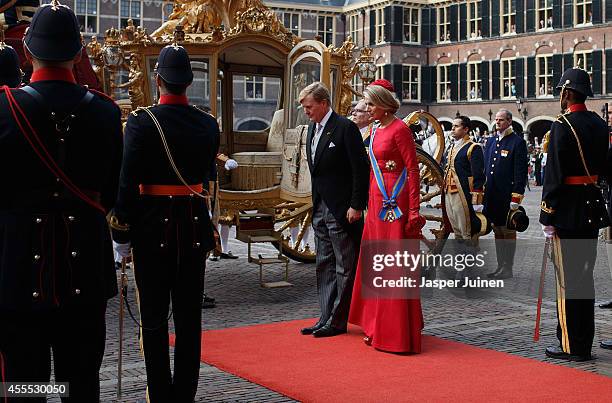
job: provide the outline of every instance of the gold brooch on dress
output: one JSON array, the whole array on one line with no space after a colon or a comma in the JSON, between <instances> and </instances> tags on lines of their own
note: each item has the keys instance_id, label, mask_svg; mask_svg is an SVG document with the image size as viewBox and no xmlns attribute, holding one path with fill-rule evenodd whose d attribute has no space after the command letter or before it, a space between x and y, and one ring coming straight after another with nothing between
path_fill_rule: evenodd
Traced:
<instances>
[{"instance_id":1,"label":"gold brooch on dress","mask_svg":"<svg viewBox=\"0 0 612 403\"><path fill-rule=\"evenodd\" d=\"M394 171L396 167L396 162L392 160L388 160L385 165L385 168L389 171Z\"/></svg>"}]
</instances>

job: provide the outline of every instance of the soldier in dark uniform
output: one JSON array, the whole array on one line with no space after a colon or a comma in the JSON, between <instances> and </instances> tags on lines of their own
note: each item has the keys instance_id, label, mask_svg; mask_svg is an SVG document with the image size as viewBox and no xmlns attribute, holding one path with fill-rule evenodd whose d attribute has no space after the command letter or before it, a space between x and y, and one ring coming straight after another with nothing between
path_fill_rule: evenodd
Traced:
<instances>
[{"instance_id":1,"label":"soldier in dark uniform","mask_svg":"<svg viewBox=\"0 0 612 403\"><path fill-rule=\"evenodd\" d=\"M21 82L22 77L22 73L18 56L14 48L4 43L0 37L0 86L6 85L9 87L14 88L18 87Z\"/></svg>"},{"instance_id":2,"label":"soldier in dark uniform","mask_svg":"<svg viewBox=\"0 0 612 403\"><path fill-rule=\"evenodd\" d=\"M577 67L565 71L557 88L561 90L561 108L565 111L551 126L546 170L543 187L540 219L545 234L553 242L553 259L557 281L557 307L558 319L557 334L559 346L548 347L545 352L548 357L567 360L582 361L591 359L591 351L594 334L594 289L593 270L597 253L597 240L599 229L609 225L608 215L598 181L599 177L606 174L606 163L608 144L607 128L605 122L595 113L587 110L584 102L588 96L593 96L588 73Z\"/></svg>"},{"instance_id":3,"label":"soldier in dark uniform","mask_svg":"<svg viewBox=\"0 0 612 403\"><path fill-rule=\"evenodd\" d=\"M52 349L53 355L55 382L69 382L70 398L63 401L99 402L99 372L105 348L105 315L107 299L117 294L117 281L113 265L112 246L106 215L116 200L122 150L120 110L111 100L76 84L71 68L81 54L81 39L76 15L68 8L55 2L38 8L24 41L24 47L35 68L29 86L0 93L0 181L4 189L0 203L0 357L4 382L49 382Z\"/></svg>"},{"instance_id":4,"label":"soldier in dark uniform","mask_svg":"<svg viewBox=\"0 0 612 403\"><path fill-rule=\"evenodd\" d=\"M513 277L513 264L516 247L516 231L508 228L507 223L509 213L518 209L523 198L527 180L527 168L528 162L526 141L512 129L512 114L508 110L502 109L496 113L496 133L489 137L484 150L486 182L484 201L484 214L492 222L495 235L495 243L498 266L495 272L488 274L488 278L505 279Z\"/></svg>"},{"instance_id":5,"label":"soldier in dark uniform","mask_svg":"<svg viewBox=\"0 0 612 403\"><path fill-rule=\"evenodd\" d=\"M207 252L214 248L214 240L207 202L200 196L204 185L208 183L218 150L220 137L218 124L212 116L188 104L186 91L193 79L189 57L183 46L171 45L162 49L158 60L156 82L160 97L158 105L147 108L140 108L130 114L125 130L125 147L118 199L111 222L117 252L124 256L128 255L131 242L142 324L142 341L146 365L148 396L151 402L192 402L196 394L200 367L201 333L201 309L204 270ZM176 338L174 360L174 374L172 377L169 354L168 322L170 301L172 301ZM159 131L163 131L167 144L166 148Z\"/></svg>"}]
</instances>

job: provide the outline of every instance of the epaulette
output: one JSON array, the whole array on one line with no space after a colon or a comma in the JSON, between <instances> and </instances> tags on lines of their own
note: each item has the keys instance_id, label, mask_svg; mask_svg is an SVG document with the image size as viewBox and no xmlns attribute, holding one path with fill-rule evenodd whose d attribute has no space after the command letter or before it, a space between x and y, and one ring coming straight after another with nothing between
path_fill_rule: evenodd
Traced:
<instances>
[{"instance_id":1,"label":"epaulette","mask_svg":"<svg viewBox=\"0 0 612 403\"><path fill-rule=\"evenodd\" d=\"M202 109L196 105L192 105L193 107L194 108L199 111L209 116L214 118L214 115L211 115L213 114Z\"/></svg>"},{"instance_id":2,"label":"epaulette","mask_svg":"<svg viewBox=\"0 0 612 403\"><path fill-rule=\"evenodd\" d=\"M116 104L115 100L113 99L105 93L94 89L88 88L86 85L85 87L83 87L94 94L99 96L104 99L110 101L115 104Z\"/></svg>"},{"instance_id":3,"label":"epaulette","mask_svg":"<svg viewBox=\"0 0 612 403\"><path fill-rule=\"evenodd\" d=\"M150 108L150 107L139 106L134 110L130 113L132 114L130 115L137 116L140 111Z\"/></svg>"},{"instance_id":4,"label":"epaulette","mask_svg":"<svg viewBox=\"0 0 612 403\"><path fill-rule=\"evenodd\" d=\"M126 232L130 230L130 226L131 225L127 224L120 223L118 219L114 214L110 213L107 217L107 218L110 228L122 232Z\"/></svg>"},{"instance_id":5,"label":"epaulette","mask_svg":"<svg viewBox=\"0 0 612 403\"><path fill-rule=\"evenodd\" d=\"M557 115L556 120L557 121L561 122L562 124L561 117L566 116L572 113L570 112L572 111L568 111Z\"/></svg>"}]
</instances>

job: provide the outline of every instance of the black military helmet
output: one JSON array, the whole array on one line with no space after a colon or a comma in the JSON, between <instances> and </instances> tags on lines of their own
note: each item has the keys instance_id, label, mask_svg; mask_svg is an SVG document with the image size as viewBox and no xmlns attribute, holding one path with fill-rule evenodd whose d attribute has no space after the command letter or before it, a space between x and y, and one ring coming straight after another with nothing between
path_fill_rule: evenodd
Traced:
<instances>
[{"instance_id":1,"label":"black military helmet","mask_svg":"<svg viewBox=\"0 0 612 403\"><path fill-rule=\"evenodd\" d=\"M73 11L68 7L59 3L57 0L52 0L51 4L46 4L39 7L33 17L30 25L26 32L24 40L25 45L28 50L35 58L46 61L58 61L58 62L71 60L82 51L82 43L79 24Z\"/></svg>"},{"instance_id":2,"label":"black military helmet","mask_svg":"<svg viewBox=\"0 0 612 403\"><path fill-rule=\"evenodd\" d=\"M12 88L19 86L22 78L22 72L20 68L20 61L17 53L14 48L0 41L0 85L6 85Z\"/></svg>"},{"instance_id":3,"label":"black military helmet","mask_svg":"<svg viewBox=\"0 0 612 403\"><path fill-rule=\"evenodd\" d=\"M529 224L529 219L523 206L519 206L518 209L514 210L511 209L508 213L507 219L506 226L509 230L515 230L519 232L524 232L528 228Z\"/></svg>"},{"instance_id":4,"label":"black military helmet","mask_svg":"<svg viewBox=\"0 0 612 403\"><path fill-rule=\"evenodd\" d=\"M174 44L165 47L161 50L156 67L156 72L166 83L176 85L189 85L193 80L193 74L189 57L187 51L181 46Z\"/></svg>"},{"instance_id":5,"label":"black military helmet","mask_svg":"<svg viewBox=\"0 0 612 403\"><path fill-rule=\"evenodd\" d=\"M563 74L559 83L556 88L560 90L564 87L570 89L579 93L585 96L593 96L589 74L584 70L578 67L574 67L566 70Z\"/></svg>"}]
</instances>

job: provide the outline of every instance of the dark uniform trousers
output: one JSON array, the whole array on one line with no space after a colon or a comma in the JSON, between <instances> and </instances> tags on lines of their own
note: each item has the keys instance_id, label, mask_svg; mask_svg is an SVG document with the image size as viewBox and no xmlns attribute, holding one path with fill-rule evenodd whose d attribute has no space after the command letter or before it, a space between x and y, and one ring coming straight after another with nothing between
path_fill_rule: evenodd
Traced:
<instances>
[{"instance_id":1,"label":"dark uniform trousers","mask_svg":"<svg viewBox=\"0 0 612 403\"><path fill-rule=\"evenodd\" d=\"M201 306L205 265L205 251L196 244L198 238L194 231L198 226L194 225L194 218L199 222L196 205L204 203L200 198L174 196L168 203L166 217L158 221L164 226L150 236L143 229L142 238L136 235L133 248L134 266L142 325L142 344L146 363L148 394L151 402L192 402L197 390L200 365L201 339ZM170 300L175 329L174 378L171 373L169 354L168 317ZM208 214L206 210L201 210L201 214Z\"/></svg>"}]
</instances>

